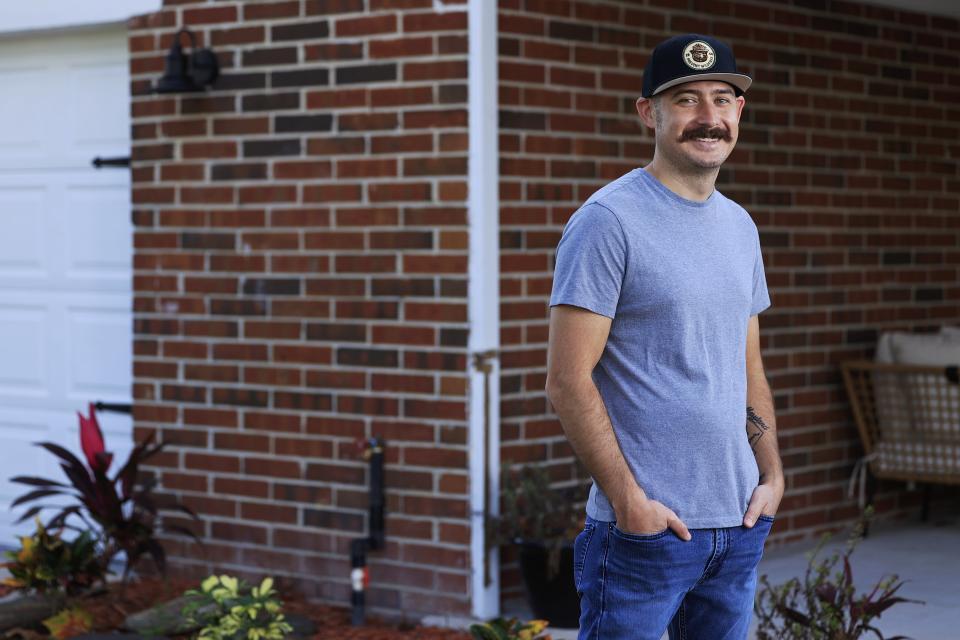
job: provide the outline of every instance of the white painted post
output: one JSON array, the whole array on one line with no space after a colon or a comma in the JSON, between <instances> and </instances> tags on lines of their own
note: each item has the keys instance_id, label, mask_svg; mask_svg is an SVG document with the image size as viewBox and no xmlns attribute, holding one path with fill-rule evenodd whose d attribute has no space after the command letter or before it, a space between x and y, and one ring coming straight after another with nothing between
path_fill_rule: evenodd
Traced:
<instances>
[{"instance_id":1,"label":"white painted post","mask_svg":"<svg viewBox=\"0 0 960 640\"><path fill-rule=\"evenodd\" d=\"M487 559L483 512L488 504L493 514L498 512L499 478L500 371L499 360L499 213L497 43L497 2L489 0L468 0L469 68L469 154L468 187L469 247L468 298L470 390L469 395L469 458L471 522L472 614L480 619L499 615L499 572L498 553L494 548ZM478 367L485 362L490 371L486 375ZM485 560L490 581L485 580ZM484 353L493 354L484 358L474 357ZM484 423L490 426L485 434Z\"/></svg>"}]
</instances>

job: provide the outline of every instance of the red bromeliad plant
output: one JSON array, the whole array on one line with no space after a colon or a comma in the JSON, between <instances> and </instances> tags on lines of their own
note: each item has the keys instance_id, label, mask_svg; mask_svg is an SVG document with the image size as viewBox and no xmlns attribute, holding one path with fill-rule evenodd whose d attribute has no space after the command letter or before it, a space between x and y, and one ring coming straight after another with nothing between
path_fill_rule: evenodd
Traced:
<instances>
[{"instance_id":1,"label":"red bromeliad plant","mask_svg":"<svg viewBox=\"0 0 960 640\"><path fill-rule=\"evenodd\" d=\"M79 431L82 449L91 470L106 472L112 463L113 454L105 451L105 442L95 414L93 403L89 403L88 411L90 415L86 417L78 412L77 414L80 421L80 427Z\"/></svg>"},{"instance_id":2,"label":"red bromeliad plant","mask_svg":"<svg viewBox=\"0 0 960 640\"><path fill-rule=\"evenodd\" d=\"M113 459L112 453L106 452L104 440L95 413L94 404L89 404L89 416L80 415L80 441L87 465L62 446L49 442L35 443L57 456L70 485L39 477L16 476L11 481L39 488L21 496L12 503L12 507L57 495L73 498L79 503L64 507L47 523L47 528L66 527L81 531L66 522L70 516L78 517L99 536L102 563L105 569L116 554L122 551L126 556L124 581L143 553L148 553L161 573L165 570L165 555L163 547L155 537L155 521L159 510L178 510L198 518L190 509L176 501L160 504L152 494L154 479L138 477L139 466L162 449L166 443L153 444L152 432L139 444L135 446L125 464L110 478L107 474ZM191 530L172 524L165 524L165 530L186 534L198 540ZM21 523L49 505L34 505L18 519Z\"/></svg>"}]
</instances>

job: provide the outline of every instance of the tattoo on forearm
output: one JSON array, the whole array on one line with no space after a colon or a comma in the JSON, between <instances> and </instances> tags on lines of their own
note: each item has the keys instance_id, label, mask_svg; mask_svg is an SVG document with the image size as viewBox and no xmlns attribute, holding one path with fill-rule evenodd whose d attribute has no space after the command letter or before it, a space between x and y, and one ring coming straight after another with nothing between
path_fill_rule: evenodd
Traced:
<instances>
[{"instance_id":1,"label":"tattoo on forearm","mask_svg":"<svg viewBox=\"0 0 960 640\"><path fill-rule=\"evenodd\" d=\"M748 436L748 443L755 452L756 446L760 439L769 429L761 417L755 413L753 407L747 405L747 420L746 429Z\"/></svg>"}]
</instances>

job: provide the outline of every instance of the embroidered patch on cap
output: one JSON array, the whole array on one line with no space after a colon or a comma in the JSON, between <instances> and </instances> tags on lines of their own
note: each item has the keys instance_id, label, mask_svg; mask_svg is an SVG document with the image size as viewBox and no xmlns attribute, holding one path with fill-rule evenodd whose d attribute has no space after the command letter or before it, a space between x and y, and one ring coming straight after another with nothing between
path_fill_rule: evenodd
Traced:
<instances>
[{"instance_id":1,"label":"embroidered patch on cap","mask_svg":"<svg viewBox=\"0 0 960 640\"><path fill-rule=\"evenodd\" d=\"M697 40L688 44L683 51L683 59L686 65L692 69L697 70L703 70L711 68L716 63L716 55L712 47L702 40Z\"/></svg>"}]
</instances>

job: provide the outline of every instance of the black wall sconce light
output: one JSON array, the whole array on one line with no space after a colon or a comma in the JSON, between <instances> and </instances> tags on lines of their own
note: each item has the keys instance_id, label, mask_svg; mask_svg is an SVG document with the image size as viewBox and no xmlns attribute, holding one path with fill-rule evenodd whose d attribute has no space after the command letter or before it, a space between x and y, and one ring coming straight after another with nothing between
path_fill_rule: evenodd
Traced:
<instances>
[{"instance_id":1,"label":"black wall sconce light","mask_svg":"<svg viewBox=\"0 0 960 640\"><path fill-rule=\"evenodd\" d=\"M165 69L164 75L152 89L153 93L173 93L202 91L217 79L219 72L219 64L216 56L210 48L197 49L193 33L183 27L175 34L172 47L166 56ZM181 35L184 31L190 37L191 45L191 50L188 54L183 51L180 41Z\"/></svg>"}]
</instances>

